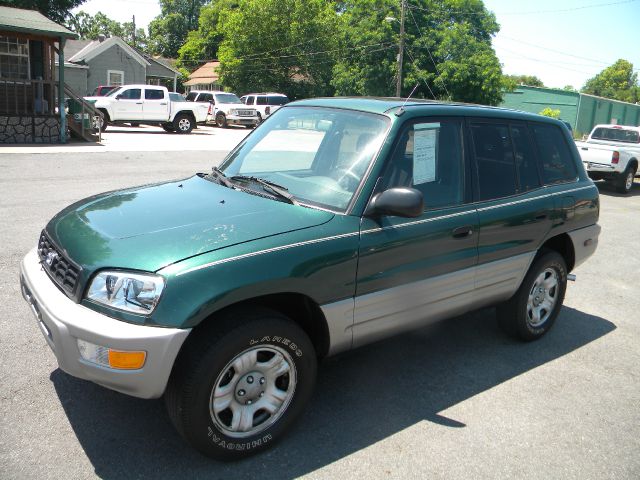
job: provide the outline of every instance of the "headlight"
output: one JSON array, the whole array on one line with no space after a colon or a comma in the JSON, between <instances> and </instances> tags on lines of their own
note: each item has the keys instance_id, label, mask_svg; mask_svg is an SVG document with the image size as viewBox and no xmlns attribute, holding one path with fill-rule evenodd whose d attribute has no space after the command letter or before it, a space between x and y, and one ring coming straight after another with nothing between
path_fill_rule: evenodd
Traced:
<instances>
[{"instance_id":1,"label":"headlight","mask_svg":"<svg viewBox=\"0 0 640 480\"><path fill-rule=\"evenodd\" d=\"M140 314L150 314L157 304L164 287L164 279L157 275L118 271L102 271L93 279L86 297L89 299L113 308Z\"/></svg>"},{"instance_id":2,"label":"headlight","mask_svg":"<svg viewBox=\"0 0 640 480\"><path fill-rule=\"evenodd\" d=\"M238 110L236 109L230 109L229 112L230 115L237 115Z\"/></svg>"}]
</instances>

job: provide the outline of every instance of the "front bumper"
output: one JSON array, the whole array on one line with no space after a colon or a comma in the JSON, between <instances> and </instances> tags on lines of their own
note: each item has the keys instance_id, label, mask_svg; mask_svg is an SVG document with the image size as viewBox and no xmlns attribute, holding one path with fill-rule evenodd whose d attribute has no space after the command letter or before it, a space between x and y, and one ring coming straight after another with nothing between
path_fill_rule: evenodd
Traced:
<instances>
[{"instance_id":1,"label":"front bumper","mask_svg":"<svg viewBox=\"0 0 640 480\"><path fill-rule=\"evenodd\" d=\"M158 398L163 394L176 357L190 330L154 327L131 324L111 318L72 301L57 288L41 266L35 248L22 259L20 279L22 294L34 313L41 331L56 357L59 367L72 376L91 381L111 389L140 398ZM143 350L147 352L145 363L142 368L134 370L119 370L94 364L83 359L78 349L77 338L118 350Z\"/></svg>"}]
</instances>

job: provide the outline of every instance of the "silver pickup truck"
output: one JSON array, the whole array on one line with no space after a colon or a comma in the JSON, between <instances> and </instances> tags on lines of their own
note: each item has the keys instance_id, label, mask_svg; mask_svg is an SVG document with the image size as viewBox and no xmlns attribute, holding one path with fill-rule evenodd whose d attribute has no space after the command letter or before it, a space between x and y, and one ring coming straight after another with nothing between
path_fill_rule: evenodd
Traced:
<instances>
[{"instance_id":1,"label":"silver pickup truck","mask_svg":"<svg viewBox=\"0 0 640 480\"><path fill-rule=\"evenodd\" d=\"M595 180L605 180L613 184L619 193L628 193L633 186L635 176L638 172L638 159L640 159L640 127L613 125L596 125L585 142L578 141L576 144L582 160L589 177Z\"/></svg>"}]
</instances>

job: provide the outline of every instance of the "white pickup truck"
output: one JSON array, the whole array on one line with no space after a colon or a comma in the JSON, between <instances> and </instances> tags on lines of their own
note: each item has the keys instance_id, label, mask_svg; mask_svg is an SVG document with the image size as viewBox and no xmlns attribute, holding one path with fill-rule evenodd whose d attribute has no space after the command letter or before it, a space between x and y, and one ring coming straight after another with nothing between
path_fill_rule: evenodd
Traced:
<instances>
[{"instance_id":1,"label":"white pickup truck","mask_svg":"<svg viewBox=\"0 0 640 480\"><path fill-rule=\"evenodd\" d=\"M160 125L166 132L190 133L197 123L206 123L207 110L185 101L184 97L178 94L168 92L167 88L161 86L143 85L127 85L114 89L105 96L99 97L86 97L87 100L95 100L95 108L103 113L104 119L99 126L104 132L108 124L129 124L133 125L142 124Z\"/></svg>"},{"instance_id":2,"label":"white pickup truck","mask_svg":"<svg viewBox=\"0 0 640 480\"><path fill-rule=\"evenodd\" d=\"M595 180L605 180L611 182L619 193L628 193L631 189L638 170L640 155L640 127L613 125L596 125L586 141L577 141L576 144L589 177Z\"/></svg>"}]
</instances>

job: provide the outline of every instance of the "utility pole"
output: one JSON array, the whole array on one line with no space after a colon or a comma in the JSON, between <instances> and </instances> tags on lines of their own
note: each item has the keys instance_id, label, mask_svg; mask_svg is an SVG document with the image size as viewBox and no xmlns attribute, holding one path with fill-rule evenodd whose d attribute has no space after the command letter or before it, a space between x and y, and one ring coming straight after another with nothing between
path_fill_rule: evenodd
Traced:
<instances>
[{"instance_id":1,"label":"utility pole","mask_svg":"<svg viewBox=\"0 0 640 480\"><path fill-rule=\"evenodd\" d=\"M132 18L132 28L133 26L132 39L133 47L136 48L136 30L135 15L133 15Z\"/></svg>"},{"instance_id":2,"label":"utility pole","mask_svg":"<svg viewBox=\"0 0 640 480\"><path fill-rule=\"evenodd\" d=\"M401 0L401 12L400 27L399 50L397 60L397 78L396 93L396 97L400 97L402 88L402 79L403 57L404 53L405 33L404 24L405 18L406 0Z\"/></svg>"}]
</instances>

